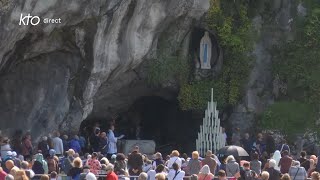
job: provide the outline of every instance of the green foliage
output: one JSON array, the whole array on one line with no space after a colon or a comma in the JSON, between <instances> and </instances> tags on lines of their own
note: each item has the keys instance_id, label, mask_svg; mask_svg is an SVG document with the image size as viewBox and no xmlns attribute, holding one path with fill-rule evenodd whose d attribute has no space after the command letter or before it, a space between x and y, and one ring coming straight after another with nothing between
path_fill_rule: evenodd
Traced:
<instances>
[{"instance_id":1,"label":"green foliage","mask_svg":"<svg viewBox=\"0 0 320 180\"><path fill-rule=\"evenodd\" d=\"M198 82L192 82L189 84L183 84L180 90L179 101L182 108L186 110L191 109L204 109L210 97L210 89L214 88L214 100L218 102L218 104L222 106L235 105L240 99L240 95L242 91L244 83L247 79L250 66L249 67L252 57L248 54L252 49L254 38L254 33L252 30L252 25L247 13L248 9L244 0L241 4L227 3L220 3L220 1L212 0L210 8L207 17L207 23L211 29L217 33L218 41L223 50L224 63L221 74L212 80L205 80Z\"/></svg>"},{"instance_id":2,"label":"green foliage","mask_svg":"<svg viewBox=\"0 0 320 180\"><path fill-rule=\"evenodd\" d=\"M310 105L294 101L288 102L284 101L282 102L277 102L272 105L264 112L262 116L262 120L260 126L265 129L272 130L279 130L290 136L291 135L301 132L304 132L306 128L315 130L316 129L314 125L315 123L315 109Z\"/></svg>"},{"instance_id":3,"label":"green foliage","mask_svg":"<svg viewBox=\"0 0 320 180\"><path fill-rule=\"evenodd\" d=\"M314 6L311 10L306 19L305 23L299 25L304 27L299 28L296 39L290 42L281 45L275 48L274 74L279 75L280 79L288 85L286 98L289 99L303 102L315 105L319 107L320 99L320 50L320 35L319 31L320 27L320 7Z\"/></svg>"},{"instance_id":4,"label":"green foliage","mask_svg":"<svg viewBox=\"0 0 320 180\"><path fill-rule=\"evenodd\" d=\"M277 74L282 81L287 85L287 92L280 97L279 96L280 102L277 102L270 107L263 115L261 121L261 126L267 129L277 129L282 131L289 135L296 133L305 131L305 128L312 129L317 131L318 127L314 125L317 118L317 111L319 111L320 99L320 35L319 31L320 27L320 3L315 0L305 0L304 2L308 9L308 14L303 21L294 21L295 39L289 42L286 42L274 48L273 70L275 77Z\"/></svg>"},{"instance_id":5,"label":"green foliage","mask_svg":"<svg viewBox=\"0 0 320 180\"><path fill-rule=\"evenodd\" d=\"M203 81L197 81L190 84L183 84L180 89L180 92L178 98L181 108L185 110L192 109L204 109L207 105L208 100L210 99L211 93L211 88L213 88L213 90L214 100L217 101L219 106L223 106L226 102L225 97L226 97L224 84L210 80L205 80Z\"/></svg>"},{"instance_id":6,"label":"green foliage","mask_svg":"<svg viewBox=\"0 0 320 180\"><path fill-rule=\"evenodd\" d=\"M166 55L162 55L157 59L155 59L151 61L148 65L148 79L147 79L149 84L156 86L160 85L162 83L172 80L177 80L181 83L185 83L188 79L190 72L190 67L189 58L184 59L174 55L170 56Z\"/></svg>"}]
</instances>

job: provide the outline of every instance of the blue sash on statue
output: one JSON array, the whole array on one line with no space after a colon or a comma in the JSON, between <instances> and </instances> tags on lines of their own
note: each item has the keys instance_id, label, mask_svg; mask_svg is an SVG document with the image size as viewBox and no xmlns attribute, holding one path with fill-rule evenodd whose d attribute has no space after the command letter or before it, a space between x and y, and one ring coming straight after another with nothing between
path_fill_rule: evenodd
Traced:
<instances>
[{"instance_id":1,"label":"blue sash on statue","mask_svg":"<svg viewBox=\"0 0 320 180\"><path fill-rule=\"evenodd\" d=\"M208 59L207 55L207 51L208 51L207 47L208 45L207 44L203 44L204 48L203 61L205 63L207 63L207 57Z\"/></svg>"}]
</instances>

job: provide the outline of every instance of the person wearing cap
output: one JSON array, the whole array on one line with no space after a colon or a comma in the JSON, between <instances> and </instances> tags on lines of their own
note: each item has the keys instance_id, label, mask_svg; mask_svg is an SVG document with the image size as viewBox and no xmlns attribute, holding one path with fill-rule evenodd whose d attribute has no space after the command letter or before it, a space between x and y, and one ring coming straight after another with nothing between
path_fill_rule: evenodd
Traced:
<instances>
[{"instance_id":1,"label":"person wearing cap","mask_svg":"<svg viewBox=\"0 0 320 180\"><path fill-rule=\"evenodd\" d=\"M138 176L142 171L143 161L143 157L141 153L139 151L139 147L137 146L136 145L133 149L132 153L128 156L128 167L130 167L129 170L129 175L132 176Z\"/></svg>"},{"instance_id":2,"label":"person wearing cap","mask_svg":"<svg viewBox=\"0 0 320 180\"><path fill-rule=\"evenodd\" d=\"M123 138L124 136L125 135L118 136L120 137L115 137L114 133L115 127L113 124L111 124L107 134L108 144L107 158L110 159L110 158L113 154L117 154L117 142L118 140Z\"/></svg>"},{"instance_id":3,"label":"person wearing cap","mask_svg":"<svg viewBox=\"0 0 320 180\"><path fill-rule=\"evenodd\" d=\"M288 175L289 174L291 178L291 179L296 180L305 180L307 177L307 173L305 169L305 168L300 166L300 162L298 161L294 161L293 160L292 165L289 169Z\"/></svg>"},{"instance_id":4,"label":"person wearing cap","mask_svg":"<svg viewBox=\"0 0 320 180\"><path fill-rule=\"evenodd\" d=\"M202 166L207 165L209 166L210 170L210 172L215 173L216 171L217 163L215 159L213 159L213 155L211 150L208 150L206 154L206 156L202 161Z\"/></svg>"}]
</instances>

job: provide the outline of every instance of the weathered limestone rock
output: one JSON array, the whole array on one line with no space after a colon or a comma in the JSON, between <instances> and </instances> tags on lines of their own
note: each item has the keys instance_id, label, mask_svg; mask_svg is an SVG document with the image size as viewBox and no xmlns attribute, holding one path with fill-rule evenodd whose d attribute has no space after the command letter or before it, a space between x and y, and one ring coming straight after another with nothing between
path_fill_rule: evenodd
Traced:
<instances>
[{"instance_id":1,"label":"weathered limestone rock","mask_svg":"<svg viewBox=\"0 0 320 180\"><path fill-rule=\"evenodd\" d=\"M1 1L0 14L0 118L0 128L7 131L16 129L31 130L34 135L46 133L59 127L61 130L76 131L81 121L89 115L93 109L104 104L94 103L101 99L110 104L117 103L109 101L115 91L131 83L129 81L122 82L123 77L129 77L133 70L137 67L155 51L160 35L172 26L179 23L180 27L175 27L173 33L166 36L177 44L181 43L191 26L193 21L198 19L209 9L209 0L165 0L94 0L90 1L80 0L25 0L21 1L14 0L10 1ZM61 24L47 24L41 23L36 26L19 26L20 14L29 14L43 18L61 18ZM116 86L108 86L110 81Z\"/></svg>"}]
</instances>

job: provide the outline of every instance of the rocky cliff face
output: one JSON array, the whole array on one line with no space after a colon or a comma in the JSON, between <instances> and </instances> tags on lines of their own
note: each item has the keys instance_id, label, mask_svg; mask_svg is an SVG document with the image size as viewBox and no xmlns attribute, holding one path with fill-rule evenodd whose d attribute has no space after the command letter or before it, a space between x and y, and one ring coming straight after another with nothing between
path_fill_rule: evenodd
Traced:
<instances>
[{"instance_id":1,"label":"rocky cliff face","mask_svg":"<svg viewBox=\"0 0 320 180\"><path fill-rule=\"evenodd\" d=\"M0 2L0 112L1 118L0 129L8 131L16 129L31 130L35 136L58 128L70 131L76 131L81 121L87 117L95 108L103 110L109 105L114 107L118 105L114 100L116 92L121 90L128 98L121 101L129 101L144 93L137 88L135 92L139 92L130 99L130 93L126 92L123 88L130 85L137 77L134 69L140 65L143 61L156 55L157 43L162 34L170 29L167 36L177 44L181 43L192 27L192 23L200 18L209 9L209 0L94 0L90 1L80 0L19 0L5 1ZM41 21L45 18L61 19L61 23L55 24L46 24L42 22L35 26L29 25L24 26L19 24L21 13L25 15L39 16Z\"/></svg>"},{"instance_id":2,"label":"rocky cliff face","mask_svg":"<svg viewBox=\"0 0 320 180\"><path fill-rule=\"evenodd\" d=\"M280 86L277 82L277 78L273 76L272 70L273 62L273 46L280 44L282 42L293 39L295 29L292 29L292 22L297 20L299 18L303 18L306 14L306 9L302 6L301 2L285 0L277 1L279 0L269 1L270 6L268 12L273 14L271 15L266 15L263 11L259 13L252 20L254 27L257 32L259 37L255 44L252 54L254 58L248 79L243 96L242 101L235 107L233 112L231 115L229 120L234 127L240 127L242 131L246 131L251 128L256 124L257 115L258 115L265 111L268 106L274 103L275 99L277 96Z\"/></svg>"}]
</instances>

